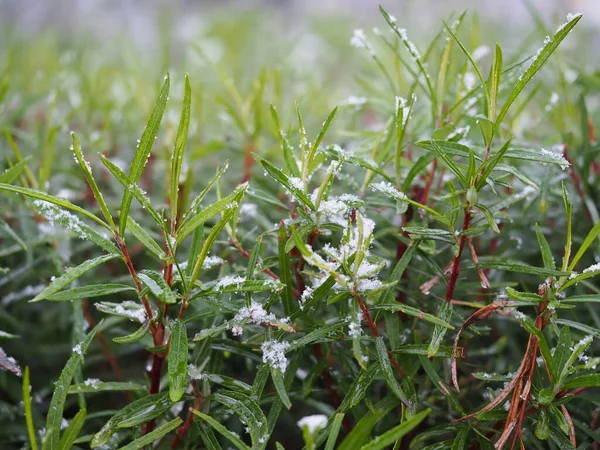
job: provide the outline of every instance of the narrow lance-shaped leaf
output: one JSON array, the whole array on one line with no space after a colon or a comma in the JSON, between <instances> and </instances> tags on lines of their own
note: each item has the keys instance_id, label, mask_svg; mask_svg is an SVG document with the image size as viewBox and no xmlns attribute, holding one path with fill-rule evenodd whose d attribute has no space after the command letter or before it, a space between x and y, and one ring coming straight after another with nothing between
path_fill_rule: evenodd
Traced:
<instances>
[{"instance_id":1,"label":"narrow lance-shaped leaf","mask_svg":"<svg viewBox=\"0 0 600 450\"><path fill-rule=\"evenodd\" d=\"M28 162L33 158L31 156L27 156L27 157L15 164L11 167L0 174L0 183L11 184L24 170L27 166Z\"/></svg>"},{"instance_id":2,"label":"narrow lance-shaped leaf","mask_svg":"<svg viewBox=\"0 0 600 450\"><path fill-rule=\"evenodd\" d=\"M496 43L494 56L490 70L490 104L488 116L488 119L493 122L496 114L496 110L498 93L500 84L500 78L502 70L503 56L501 48L498 43Z\"/></svg>"},{"instance_id":3,"label":"narrow lance-shaped leaf","mask_svg":"<svg viewBox=\"0 0 600 450\"><path fill-rule=\"evenodd\" d=\"M396 442L415 428L428 416L432 409L428 409L411 417L400 424L379 436L370 442L361 447L361 450L383 450Z\"/></svg>"},{"instance_id":4,"label":"narrow lance-shaped leaf","mask_svg":"<svg viewBox=\"0 0 600 450\"><path fill-rule=\"evenodd\" d=\"M457 43L463 52L467 57L479 79L483 88L487 104L491 106L490 94L486 83L476 63L471 55L449 26L444 22L444 26L448 32Z\"/></svg>"},{"instance_id":5,"label":"narrow lance-shaped leaf","mask_svg":"<svg viewBox=\"0 0 600 450\"><path fill-rule=\"evenodd\" d=\"M26 424L31 450L37 450L37 444L33 419L31 403L31 392L30 375L29 368L30 367L26 366L24 371L23 382L23 401Z\"/></svg>"},{"instance_id":6,"label":"narrow lance-shaped leaf","mask_svg":"<svg viewBox=\"0 0 600 450\"><path fill-rule=\"evenodd\" d=\"M439 349L448 328L444 326L436 325L432 337L431 341L428 348L427 357L430 358L434 356ZM449 322L452 316L453 307L451 302L442 302L440 309L438 314L439 318L445 322Z\"/></svg>"},{"instance_id":7,"label":"narrow lance-shaped leaf","mask_svg":"<svg viewBox=\"0 0 600 450\"><path fill-rule=\"evenodd\" d=\"M519 79L499 113L495 123L494 129L495 133L499 128L510 107L517 97L527 84L540 69L546 61L570 32L581 18L583 14L576 14L574 15L568 14L566 23L560 27L552 38L546 37L543 46L534 57L531 64Z\"/></svg>"},{"instance_id":8,"label":"narrow lance-shaped leaf","mask_svg":"<svg viewBox=\"0 0 600 450\"><path fill-rule=\"evenodd\" d=\"M48 202L37 199L32 202L37 210L53 225L59 224L63 227L71 231L80 238L88 240L92 242L109 253L120 254L119 251L112 241L110 237L105 234L101 234L78 217L68 211Z\"/></svg>"},{"instance_id":9,"label":"narrow lance-shaped leaf","mask_svg":"<svg viewBox=\"0 0 600 450\"><path fill-rule=\"evenodd\" d=\"M3 183L0 183L0 191L6 191L20 194L30 198L42 200L60 207L74 211L91 219L110 231L112 231L109 225L108 225L98 217L92 213L74 204L63 198L56 197L41 191Z\"/></svg>"},{"instance_id":10,"label":"narrow lance-shaped leaf","mask_svg":"<svg viewBox=\"0 0 600 450\"><path fill-rule=\"evenodd\" d=\"M171 330L171 339L169 347L168 362L169 388L169 394L172 402L176 402L180 400L183 394L184 385L187 373L188 351L188 340L186 327L184 322L177 318Z\"/></svg>"},{"instance_id":11,"label":"narrow lance-shaped leaf","mask_svg":"<svg viewBox=\"0 0 600 450\"><path fill-rule=\"evenodd\" d=\"M72 267L67 269L64 274L52 281L49 286L48 286L32 299L31 302L35 302L43 300L53 294L57 293L65 287L70 285L74 281L90 270L118 256L110 253L110 255L105 255L88 260L76 267Z\"/></svg>"},{"instance_id":12,"label":"narrow lance-shaped leaf","mask_svg":"<svg viewBox=\"0 0 600 450\"><path fill-rule=\"evenodd\" d=\"M135 292L137 290L133 287L122 284L112 284L108 284L86 285L61 291L47 296L45 300L56 301L70 301L91 298L131 291Z\"/></svg>"},{"instance_id":13,"label":"narrow lance-shaped leaf","mask_svg":"<svg viewBox=\"0 0 600 450\"><path fill-rule=\"evenodd\" d=\"M281 293L285 313L287 316L291 315L295 311L297 306L293 300L292 289L292 274L289 254L285 253L285 245L287 238L285 228L282 224L279 229L278 234L278 258L280 274L280 280L285 286Z\"/></svg>"},{"instance_id":14,"label":"narrow lance-shaped leaf","mask_svg":"<svg viewBox=\"0 0 600 450\"><path fill-rule=\"evenodd\" d=\"M312 163L317 151L319 146L323 139L325 134L327 131L337 112L338 107L335 107L330 113L325 121L322 126L320 131L310 149L307 155L307 159L304 168L303 179L306 180L308 179L308 169Z\"/></svg>"},{"instance_id":15,"label":"narrow lance-shaped leaf","mask_svg":"<svg viewBox=\"0 0 600 450\"><path fill-rule=\"evenodd\" d=\"M106 423L99 432L95 434L91 441L90 446L94 448L104 445L115 432L120 428L129 428L146 422L161 415L172 406L167 392L162 393L151 394L134 401L113 415Z\"/></svg>"},{"instance_id":16,"label":"narrow lance-shaped leaf","mask_svg":"<svg viewBox=\"0 0 600 450\"><path fill-rule=\"evenodd\" d=\"M324 450L334 450L335 446L341 427L345 414L341 413L337 413L334 417L330 427L328 436Z\"/></svg>"},{"instance_id":17,"label":"narrow lance-shaped leaf","mask_svg":"<svg viewBox=\"0 0 600 450\"><path fill-rule=\"evenodd\" d=\"M147 390L147 387L141 384L132 382L105 382L95 379L89 379L84 381L84 383L71 385L68 390L68 394L93 393L109 391L142 391Z\"/></svg>"},{"instance_id":18,"label":"narrow lance-shaped leaf","mask_svg":"<svg viewBox=\"0 0 600 450\"><path fill-rule=\"evenodd\" d=\"M577 263L583 256L587 250L597 237L600 233L600 220L593 227L585 238L570 264L568 269L571 271L574 269Z\"/></svg>"},{"instance_id":19,"label":"narrow lance-shaped leaf","mask_svg":"<svg viewBox=\"0 0 600 450\"><path fill-rule=\"evenodd\" d=\"M87 412L86 413L86 409L81 409L75 416L72 420L68 427L65 431L60 441L59 446L59 450L68 450L72 449L74 443L85 421Z\"/></svg>"},{"instance_id":20,"label":"narrow lance-shaped leaf","mask_svg":"<svg viewBox=\"0 0 600 450\"><path fill-rule=\"evenodd\" d=\"M219 180L222 175L228 168L229 164L228 159L224 164L222 168L218 169L215 175L209 182L203 191L199 194L196 197L191 203L189 208L183 215L181 219L178 224L178 230L177 234L179 234L179 231L186 222L191 214L196 213L198 208L200 205L202 200L215 183Z\"/></svg>"},{"instance_id":21,"label":"narrow lance-shaped leaf","mask_svg":"<svg viewBox=\"0 0 600 450\"><path fill-rule=\"evenodd\" d=\"M128 216L127 223L127 228L136 238L140 242L144 245L144 247L159 258L164 260L166 257L165 251L158 244L148 233L143 227L138 224L135 220Z\"/></svg>"},{"instance_id":22,"label":"narrow lance-shaped leaf","mask_svg":"<svg viewBox=\"0 0 600 450\"><path fill-rule=\"evenodd\" d=\"M184 421L178 417L166 423L149 433L137 439L125 446L122 446L120 450L138 450L142 449L156 441L164 437L165 435L178 428Z\"/></svg>"},{"instance_id":23,"label":"narrow lance-shaped leaf","mask_svg":"<svg viewBox=\"0 0 600 450\"><path fill-rule=\"evenodd\" d=\"M171 221L171 232L174 232L176 227L179 195L178 196L181 170L185 148L187 142L190 119L191 103L191 89L188 75L185 76L183 101L181 115L171 162L171 174L170 203L171 211L170 215Z\"/></svg>"},{"instance_id":24,"label":"narrow lance-shaped leaf","mask_svg":"<svg viewBox=\"0 0 600 450\"><path fill-rule=\"evenodd\" d=\"M163 218L155 209L143 190L137 185L137 181L133 182L129 176L124 173L121 169L101 154L99 154L101 161L109 171L124 187L125 193L136 198L142 207L158 225L161 229L165 230L165 224ZM127 223L128 216L128 212L131 202L130 198L127 210L127 217L123 218L122 214L119 218L120 234L123 237Z\"/></svg>"},{"instance_id":25,"label":"narrow lance-shaped leaf","mask_svg":"<svg viewBox=\"0 0 600 450\"><path fill-rule=\"evenodd\" d=\"M230 441L234 446L240 450L250 450L250 447L245 444L239 437L238 435L230 431L224 426L219 422L211 417L197 410L191 410L193 414L199 417L213 427L217 432Z\"/></svg>"},{"instance_id":26,"label":"narrow lance-shaped leaf","mask_svg":"<svg viewBox=\"0 0 600 450\"><path fill-rule=\"evenodd\" d=\"M235 412L245 426L249 428L250 437L255 448L259 448L264 436L268 434L268 426L267 419L258 404L249 396L240 392L224 390L217 392L210 397Z\"/></svg>"},{"instance_id":27,"label":"narrow lance-shaped leaf","mask_svg":"<svg viewBox=\"0 0 600 450\"><path fill-rule=\"evenodd\" d=\"M290 145L284 132L281 130L279 120L276 109L274 105L270 105L270 109L271 115L279 136L280 140L281 147L286 168L290 175L294 177L300 177L301 174L296 160L294 156L293 151Z\"/></svg>"},{"instance_id":28,"label":"narrow lance-shaped leaf","mask_svg":"<svg viewBox=\"0 0 600 450\"><path fill-rule=\"evenodd\" d=\"M212 246L218 235L232 217L238 205L237 202L230 205L224 211L221 219L212 229L207 237L198 257L196 261L191 276L189 285L191 289L200 274L200 272L202 265Z\"/></svg>"},{"instance_id":29,"label":"narrow lance-shaped leaf","mask_svg":"<svg viewBox=\"0 0 600 450\"><path fill-rule=\"evenodd\" d=\"M167 103L170 86L170 78L168 72L165 77L165 81L154 107L149 121L142 135L135 155L130 168L129 178L133 184L137 185L150 154L155 138L158 132L164 111ZM126 188L123 197L120 211L119 224L119 230L122 238L126 228L126 223L132 199L132 192Z\"/></svg>"},{"instance_id":30,"label":"narrow lance-shaped leaf","mask_svg":"<svg viewBox=\"0 0 600 450\"><path fill-rule=\"evenodd\" d=\"M178 231L176 241L176 245L178 245L191 233L199 226L218 214L228 209L235 208L240 203L248 188L248 183L244 183L238 186L237 186L233 193L207 207L189 219Z\"/></svg>"},{"instance_id":31,"label":"narrow lance-shaped leaf","mask_svg":"<svg viewBox=\"0 0 600 450\"><path fill-rule=\"evenodd\" d=\"M105 218L112 229L116 232L116 228L112 216L92 174L91 167L88 161L86 161L82 152L79 137L75 132L71 132L72 140L73 144L72 149L79 164L83 172L87 182Z\"/></svg>"},{"instance_id":32,"label":"narrow lance-shaped leaf","mask_svg":"<svg viewBox=\"0 0 600 450\"><path fill-rule=\"evenodd\" d=\"M271 368L271 373L274 385L275 385L276 391L281 401L288 411L292 405L286 390L284 382L284 378L282 373L280 369Z\"/></svg>"},{"instance_id":33,"label":"narrow lance-shaped leaf","mask_svg":"<svg viewBox=\"0 0 600 450\"><path fill-rule=\"evenodd\" d=\"M551 249L549 244L541 230L538 224L536 222L536 234L539 246L541 251L543 263L546 269L555 269L555 264Z\"/></svg>"},{"instance_id":34,"label":"narrow lance-shaped leaf","mask_svg":"<svg viewBox=\"0 0 600 450\"><path fill-rule=\"evenodd\" d=\"M60 432L68 389L71 383L77 369L83 363L83 358L87 351L89 345L99 329L102 327L103 321L100 321L97 325L86 337L82 342L73 348L73 352L62 371L55 385L53 394L48 411L44 448L51 450L59 450Z\"/></svg>"},{"instance_id":35,"label":"narrow lance-shaped leaf","mask_svg":"<svg viewBox=\"0 0 600 450\"><path fill-rule=\"evenodd\" d=\"M273 164L266 160L256 155L255 158L268 174L280 184L287 188L291 194L299 200L303 204L314 211L316 209L309 197L305 194L302 180L298 178L289 177Z\"/></svg>"},{"instance_id":36,"label":"narrow lance-shaped leaf","mask_svg":"<svg viewBox=\"0 0 600 450\"><path fill-rule=\"evenodd\" d=\"M149 288L153 295L157 297L162 303L173 304L177 302L175 295L170 287L159 273L151 270L143 270L138 273L138 277L142 284Z\"/></svg>"},{"instance_id":37,"label":"narrow lance-shaped leaf","mask_svg":"<svg viewBox=\"0 0 600 450\"><path fill-rule=\"evenodd\" d=\"M393 371L384 341L382 337L376 337L376 350L379 363L383 375L391 391L397 396L400 401L410 408L412 408L407 399L406 395L403 391L400 385L396 379Z\"/></svg>"}]
</instances>

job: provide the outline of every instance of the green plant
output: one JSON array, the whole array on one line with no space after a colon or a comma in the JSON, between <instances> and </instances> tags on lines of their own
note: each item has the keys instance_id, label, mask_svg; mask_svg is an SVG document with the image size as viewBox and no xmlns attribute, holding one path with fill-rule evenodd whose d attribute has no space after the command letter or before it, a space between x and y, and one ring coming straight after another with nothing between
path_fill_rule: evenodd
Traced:
<instances>
[{"instance_id":1,"label":"green plant","mask_svg":"<svg viewBox=\"0 0 600 450\"><path fill-rule=\"evenodd\" d=\"M52 394L46 409L31 405L29 367L23 372L24 428L31 448L63 449L80 447L140 449L154 443L160 448L300 448L287 426L297 430L307 449L462 448L542 448L542 440L558 448L576 448L577 440L596 439L597 431L587 426L598 402L580 394L600 385L599 359L584 354L600 331L595 309L600 290L592 278L598 273L600 221L597 209L597 148L584 94L598 88L581 76L581 96L555 117L562 141L559 152L543 149L551 140L537 123L528 130L526 112L539 110L533 99L543 84L531 88L532 80L583 16L571 14L533 57L506 56L496 44L487 73L459 37L464 28L465 13L443 28L422 55L393 16L380 9L392 34L376 33L378 44L356 29L351 44L369 51L385 88L360 80L382 125L374 133L342 116L349 130L336 129L345 147L328 143L342 111L337 107L306 125L305 105L295 104L294 114L278 93L279 75L263 72L242 92L217 64L210 63L225 87L216 104L226 110L235 133L234 174L223 159L217 168L190 156L189 136L195 108L190 80L185 75L178 127L171 121L153 152L172 87L168 73L126 173L117 159L100 153L95 167L86 160L78 134L72 133L72 152L85 180L86 195L77 202L38 189L50 181L59 124L46 128L42 162L36 175L15 142L15 127L6 128L6 139L13 153L0 185L7 206L2 226L13 243L0 252L7 260L2 286L48 261L64 273L33 294L29 307L52 312L72 331L72 352L54 387L43 377ZM22 376L18 363L1 350L0 367ZM68 232L36 236L33 230L58 224ZM85 370L104 374L102 380L82 377ZM44 415L46 426L41 440L35 432ZM96 341L101 353L83 358ZM202 177L183 164L202 166ZM518 248L510 240L538 243ZM98 367L103 360L110 364L111 374ZM496 392L484 383L505 383ZM79 114L75 109L64 120L67 124Z\"/></svg>"}]
</instances>

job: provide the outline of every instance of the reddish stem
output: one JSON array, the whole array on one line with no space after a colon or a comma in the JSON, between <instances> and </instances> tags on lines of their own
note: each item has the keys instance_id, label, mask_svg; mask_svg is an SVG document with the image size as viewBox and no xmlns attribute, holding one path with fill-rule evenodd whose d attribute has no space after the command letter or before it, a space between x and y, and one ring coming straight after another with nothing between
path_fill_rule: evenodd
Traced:
<instances>
[{"instance_id":1,"label":"reddish stem","mask_svg":"<svg viewBox=\"0 0 600 450\"><path fill-rule=\"evenodd\" d=\"M454 292L456 286L456 282L460 272L460 261L466 240L467 236L463 234L460 237L458 254L454 258L453 264L452 271L450 275L449 282L445 298L448 302L452 300L452 296ZM471 218L471 212L468 206L465 210L462 232L468 230Z\"/></svg>"}]
</instances>

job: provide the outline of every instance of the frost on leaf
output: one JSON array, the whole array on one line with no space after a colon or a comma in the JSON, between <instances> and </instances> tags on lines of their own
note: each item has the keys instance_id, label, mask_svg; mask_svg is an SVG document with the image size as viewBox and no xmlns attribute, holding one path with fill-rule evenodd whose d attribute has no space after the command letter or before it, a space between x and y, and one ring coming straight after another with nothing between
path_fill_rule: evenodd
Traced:
<instances>
[{"instance_id":1,"label":"frost on leaf","mask_svg":"<svg viewBox=\"0 0 600 450\"><path fill-rule=\"evenodd\" d=\"M391 183L387 182L378 182L380 183L375 183L371 185L374 191L379 191L383 193L387 196L400 201L407 201L407 196L403 193L397 190Z\"/></svg>"},{"instance_id":2,"label":"frost on leaf","mask_svg":"<svg viewBox=\"0 0 600 450\"><path fill-rule=\"evenodd\" d=\"M89 237L84 223L76 216L50 203L43 200L36 199L32 202L36 208L48 221L53 227L56 222L67 228L78 235L82 239L88 239Z\"/></svg>"},{"instance_id":3,"label":"frost on leaf","mask_svg":"<svg viewBox=\"0 0 600 450\"><path fill-rule=\"evenodd\" d=\"M19 377L23 374L17 362L13 357L9 357L0 346L0 369L11 372Z\"/></svg>"},{"instance_id":4,"label":"frost on leaf","mask_svg":"<svg viewBox=\"0 0 600 450\"><path fill-rule=\"evenodd\" d=\"M284 373L288 365L288 361L285 355L285 351L291 346L287 341L280 342L275 340L267 340L261 344L261 349L263 353L263 362L269 364L271 368L280 370Z\"/></svg>"},{"instance_id":5,"label":"frost on leaf","mask_svg":"<svg viewBox=\"0 0 600 450\"><path fill-rule=\"evenodd\" d=\"M316 415L306 416L301 418L296 424L302 429L306 426L310 434L314 434L317 431L326 427L327 426L328 418L325 414L318 414Z\"/></svg>"}]
</instances>

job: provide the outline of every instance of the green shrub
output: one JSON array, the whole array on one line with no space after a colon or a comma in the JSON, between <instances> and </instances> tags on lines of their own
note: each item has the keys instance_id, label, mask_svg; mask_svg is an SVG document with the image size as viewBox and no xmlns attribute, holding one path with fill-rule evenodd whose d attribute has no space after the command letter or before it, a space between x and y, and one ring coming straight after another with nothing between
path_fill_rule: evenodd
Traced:
<instances>
[{"instance_id":1,"label":"green shrub","mask_svg":"<svg viewBox=\"0 0 600 450\"><path fill-rule=\"evenodd\" d=\"M119 149L132 135L127 123L143 109L134 100L93 104L91 94L65 107L69 86L44 111L41 131L14 99L23 87L6 77L3 92L7 171L0 175L2 237L0 243L2 300L0 357L2 400L0 438L7 446L55 449L82 448L228 448L382 449L387 448L583 448L598 437L594 424L598 402L587 390L600 386L599 358L585 355L600 334L600 319L594 306L600 299L600 289L593 277L599 273L598 160L587 96L598 92L594 78L581 74L574 85L567 81L573 71L561 62L539 71L583 16L572 14L533 56L504 55L498 44L489 56L471 54L458 36L465 33L465 13L444 28L421 54L394 18L381 9L389 31L355 32L350 42L373 59L377 82L358 79L366 97L354 96L325 116L321 106L295 105L284 95L282 70L265 68L248 87L238 88L219 65L210 63L224 84L206 111L226 113L226 118L205 117L197 111L207 100L190 87L195 75L166 77L132 158ZM83 74L83 64L70 75L88 88L127 80L127 75ZM82 131L70 134L78 175L59 156L66 126ZM171 90L182 96L179 121L167 106ZM81 148L102 150L90 164ZM330 102L317 90L310 98L316 105ZM30 138L40 147L40 159L31 158ZM101 135L90 133L95 123L104 123ZM201 134L203 120L216 127Z\"/></svg>"}]
</instances>

